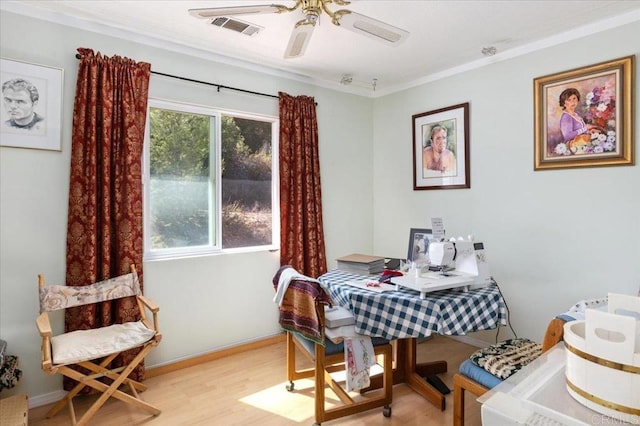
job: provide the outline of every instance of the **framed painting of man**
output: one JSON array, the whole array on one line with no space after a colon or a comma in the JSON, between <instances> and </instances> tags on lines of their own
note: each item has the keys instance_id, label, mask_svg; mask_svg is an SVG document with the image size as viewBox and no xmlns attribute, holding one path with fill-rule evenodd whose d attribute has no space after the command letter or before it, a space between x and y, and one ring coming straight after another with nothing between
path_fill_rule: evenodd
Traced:
<instances>
[{"instance_id":1,"label":"framed painting of man","mask_svg":"<svg viewBox=\"0 0 640 426\"><path fill-rule=\"evenodd\" d=\"M62 69L19 61L5 58L0 58L0 81L2 88L3 107L0 113L0 146L61 151L61 127L63 75Z\"/></svg>"},{"instance_id":2,"label":"framed painting of man","mask_svg":"<svg viewBox=\"0 0 640 426\"><path fill-rule=\"evenodd\" d=\"M634 130L632 114L634 106L633 94L634 66L634 55L534 79L534 170L598 166L631 165L634 161L633 148Z\"/></svg>"},{"instance_id":3,"label":"framed painting of man","mask_svg":"<svg viewBox=\"0 0 640 426\"><path fill-rule=\"evenodd\" d=\"M461 104L413 115L413 138L412 142L414 190L449 189L470 188L469 151L469 103Z\"/></svg>"}]
</instances>

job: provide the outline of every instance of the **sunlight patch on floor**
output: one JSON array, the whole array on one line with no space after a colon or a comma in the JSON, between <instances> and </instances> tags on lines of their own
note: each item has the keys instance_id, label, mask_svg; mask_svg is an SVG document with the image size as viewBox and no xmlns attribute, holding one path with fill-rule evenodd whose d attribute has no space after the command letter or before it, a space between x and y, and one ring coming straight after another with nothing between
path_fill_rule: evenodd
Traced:
<instances>
[{"instance_id":1,"label":"sunlight patch on floor","mask_svg":"<svg viewBox=\"0 0 640 426\"><path fill-rule=\"evenodd\" d=\"M279 384L252 394L242 398L238 401L251 406L285 418L292 421L299 422L306 420L313 416L314 410L314 381L311 379L299 379L294 382L294 390L290 392L285 389L289 382L283 382ZM342 404L340 400L337 396L330 388L325 387L325 401L327 409ZM339 371L331 374L332 378L343 385L346 377L346 371ZM378 365L374 365L371 369L370 374L379 374L384 370ZM357 392L351 393L352 397L356 397Z\"/></svg>"},{"instance_id":2,"label":"sunlight patch on floor","mask_svg":"<svg viewBox=\"0 0 640 426\"><path fill-rule=\"evenodd\" d=\"M288 382L283 382L279 384L252 394L242 398L239 401L246 404L296 422L301 422L313 417L314 409L314 382L310 379L301 379L294 382L294 390L290 392L285 389ZM331 389L327 388L325 391L325 399L327 404L327 408L334 406L340 402Z\"/></svg>"},{"instance_id":3,"label":"sunlight patch on floor","mask_svg":"<svg viewBox=\"0 0 640 426\"><path fill-rule=\"evenodd\" d=\"M313 388L314 384L313 380L305 379L295 381L295 389L291 393L285 389L288 382L283 382L274 386L249 395L240 399L241 402L260 409L296 422L301 422L313 415L313 409L314 395Z\"/></svg>"}]
</instances>

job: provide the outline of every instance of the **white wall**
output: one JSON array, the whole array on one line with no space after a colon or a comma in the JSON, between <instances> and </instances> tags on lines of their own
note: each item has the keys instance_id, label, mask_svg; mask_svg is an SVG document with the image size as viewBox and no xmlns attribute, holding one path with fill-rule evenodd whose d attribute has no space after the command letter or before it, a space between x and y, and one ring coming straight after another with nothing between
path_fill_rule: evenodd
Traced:
<instances>
[{"instance_id":1,"label":"white wall","mask_svg":"<svg viewBox=\"0 0 640 426\"><path fill-rule=\"evenodd\" d=\"M304 94L315 97L317 104L328 260L351 251L368 252L372 245L372 216L368 207L372 204L371 172L372 155L371 100L320 88L299 81L217 63L204 57L195 57L60 25L28 18L3 11L0 22L0 56L64 69L62 152L0 147L0 337L9 342L9 353L19 355L23 378L15 389L2 391L3 397L20 392L28 392L33 406L48 402L61 390L61 378L47 376L40 369L40 342L34 322L38 313L37 292L37 273L43 273L48 282L64 283L65 270L66 227L72 114L77 68L76 51L77 47L88 47L109 56L118 55L152 63L152 70L274 95L281 91L294 95ZM271 280L279 265L279 254L262 251L165 261L144 262L145 293L159 304L163 342L147 359L146 366L156 366L280 333ZM233 92L156 76L151 77L150 96L193 102L227 109L278 116L278 100ZM54 329L63 330L62 315L55 315ZM344 212L351 212L363 206L367 208L345 219ZM36 27L39 31L22 31Z\"/></svg>"},{"instance_id":2,"label":"white wall","mask_svg":"<svg viewBox=\"0 0 640 426\"><path fill-rule=\"evenodd\" d=\"M533 171L533 80L537 77L640 53L640 21L625 26L426 84L376 100L373 119L374 151L374 250L396 256L406 256L409 227L430 228L430 217L443 217L448 236L474 235L484 242L492 273L499 284L511 311L512 322L517 334L541 341L548 320L581 299L602 296L609 292L637 294L640 286L640 166ZM470 102L471 189L412 191L412 115L458 104ZM638 164L637 126L640 109L636 105L634 119L636 125L635 160ZM488 332L475 337L492 341L495 332ZM639 99L637 83L634 88L636 103ZM636 57L635 82L639 71Z\"/></svg>"}]
</instances>

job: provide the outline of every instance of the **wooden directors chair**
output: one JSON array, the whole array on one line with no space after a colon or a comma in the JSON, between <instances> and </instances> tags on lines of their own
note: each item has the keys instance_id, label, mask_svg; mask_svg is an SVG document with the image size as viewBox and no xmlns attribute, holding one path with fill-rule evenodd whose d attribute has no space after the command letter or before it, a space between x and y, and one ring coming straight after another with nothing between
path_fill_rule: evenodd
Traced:
<instances>
[{"instance_id":1,"label":"wooden directors chair","mask_svg":"<svg viewBox=\"0 0 640 426\"><path fill-rule=\"evenodd\" d=\"M383 407L383 416L391 417L391 409L393 381L392 346L387 340L372 338L376 359L383 357L382 363L383 371L381 376L371 377L370 395L356 397L349 394L341 381L336 380L331 374L345 370L345 357L343 343L336 344L324 336L325 321L324 314L324 307L330 300L328 296L317 282L295 279L288 284L280 310L280 324L287 332L287 378L289 382L286 388L289 392L294 390L294 380L306 378L314 378L315 426L319 426L324 421L328 421L351 415L379 407ZM308 359L313 362L313 367L298 370L296 364L296 348ZM326 387L331 388L342 404L327 408ZM274 278L274 287L278 286L281 269Z\"/></svg>"},{"instance_id":2,"label":"wooden directors chair","mask_svg":"<svg viewBox=\"0 0 640 426\"><path fill-rule=\"evenodd\" d=\"M465 391L469 391L478 398L498 383L500 379L483 370L481 373L476 376L476 380L464 374L460 373L454 374L454 411L453 422L454 426L464 426L465 397ZM559 318L555 318L549 322L542 345L542 352L546 352L563 339L563 328L565 320ZM479 370L481 367L474 367ZM465 363L470 363L468 359Z\"/></svg>"},{"instance_id":3,"label":"wooden directors chair","mask_svg":"<svg viewBox=\"0 0 640 426\"><path fill-rule=\"evenodd\" d=\"M35 322L42 339L42 370L51 375L59 373L79 383L61 400L49 410L46 417L52 417L68 404L73 425L86 425L110 396L147 411L156 417L162 411L141 399L137 392L146 390L146 386L127 377L130 373L161 340L162 336L158 329L157 315L159 308L150 300L142 295L135 267L132 265L130 273L86 286L45 285L43 276L39 275L40 313ZM124 297L135 297L142 317L139 321L113 325L96 329L75 331L53 336L47 312L116 299ZM102 393L77 422L72 400L86 385ZM110 364L120 353L135 348L141 348L139 352L128 365L110 369ZM131 394L119 390L120 385L127 385ZM148 321L146 308L152 313L153 322ZM108 385L97 379L106 378L112 382ZM76 370L74 366L84 368ZM89 370L87 374L80 372Z\"/></svg>"}]
</instances>

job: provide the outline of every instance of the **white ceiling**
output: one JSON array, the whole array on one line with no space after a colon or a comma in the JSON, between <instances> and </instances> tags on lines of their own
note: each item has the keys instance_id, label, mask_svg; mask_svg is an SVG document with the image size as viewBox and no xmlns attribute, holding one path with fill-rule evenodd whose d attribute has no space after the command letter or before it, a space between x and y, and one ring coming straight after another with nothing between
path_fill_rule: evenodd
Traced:
<instances>
[{"instance_id":1,"label":"white ceiling","mask_svg":"<svg viewBox=\"0 0 640 426\"><path fill-rule=\"evenodd\" d=\"M292 6L295 2L290 0L200 1L158 1L144 0L106 1L52 0L13 1L1 0L1 9L153 44L213 57L225 61L280 73L317 84L367 96L378 96L457 72L501 60L631 22L640 20L640 0L604 1L555 0L551 1L432 1L377 1L355 0L348 6L329 5L331 10L346 8L409 31L412 35L401 45L393 47L333 25L324 14L314 32L305 54L302 58L282 59L292 28L303 16L300 10L283 14L266 14L237 17L265 29L252 37L210 25L208 20L197 19L189 15L188 9L199 8L277 3ZM497 55L490 57L482 56L481 49L490 46L497 48ZM349 86L339 83L344 74L350 74L354 80ZM190 77L186 69L183 77Z\"/></svg>"}]
</instances>

